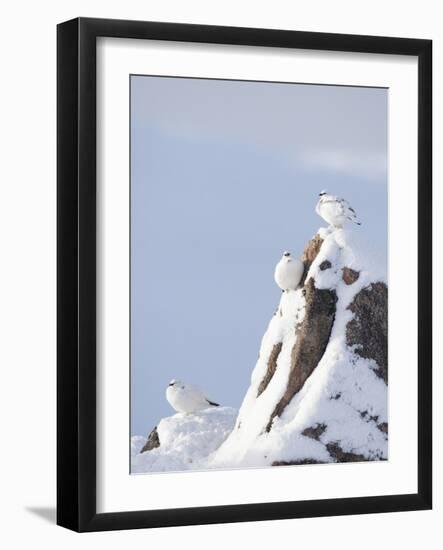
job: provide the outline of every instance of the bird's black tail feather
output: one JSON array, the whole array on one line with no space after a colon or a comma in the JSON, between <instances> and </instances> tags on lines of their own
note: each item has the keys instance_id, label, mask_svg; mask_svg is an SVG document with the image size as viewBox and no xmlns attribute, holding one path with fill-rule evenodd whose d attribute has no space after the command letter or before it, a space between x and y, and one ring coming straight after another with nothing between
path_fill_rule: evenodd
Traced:
<instances>
[{"instance_id":1,"label":"bird's black tail feather","mask_svg":"<svg viewBox=\"0 0 443 550\"><path fill-rule=\"evenodd\" d=\"M207 399L207 402L212 406L218 406L216 407L220 406L219 404L211 401Z\"/></svg>"}]
</instances>

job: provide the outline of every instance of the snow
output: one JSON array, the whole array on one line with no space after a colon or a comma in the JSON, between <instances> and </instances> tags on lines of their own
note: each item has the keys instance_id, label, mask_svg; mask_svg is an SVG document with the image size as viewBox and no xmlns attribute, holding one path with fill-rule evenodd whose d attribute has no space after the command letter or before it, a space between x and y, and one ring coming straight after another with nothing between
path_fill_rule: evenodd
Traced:
<instances>
[{"instance_id":1,"label":"snow","mask_svg":"<svg viewBox=\"0 0 443 550\"><path fill-rule=\"evenodd\" d=\"M230 407L212 407L191 414L179 413L162 419L157 426L157 430L160 442L160 447L138 454L146 441L146 437L136 436L131 437L131 473L140 473L170 471L180 471L192 469L208 469L207 460L208 456L215 451L232 431L238 411Z\"/></svg>"},{"instance_id":2,"label":"snow","mask_svg":"<svg viewBox=\"0 0 443 550\"><path fill-rule=\"evenodd\" d=\"M211 408L194 414L178 414L160 421L158 428L160 447L142 454L137 454L141 446L139 437L133 438L132 472L173 471L196 469L269 466L276 462L316 461L321 462L335 462L328 450L327 445L337 443L344 452L362 455L366 460L388 459L388 437L376 426L387 421L387 385L375 374L376 362L362 358L346 345L346 326L354 315L348 308L358 291L378 281L386 282L385 262L377 260L369 244L364 242L360 231L341 229L322 228L317 232L324 241L307 275L319 289L334 289L337 295L336 314L329 341L322 358L299 392L295 395L280 417L274 418L271 430L266 431L270 416L285 392L290 371L292 350L297 338L296 326L302 322L305 314L305 299L302 289L287 291L283 293L278 307L262 339L259 358L251 376L251 383L238 413L233 409L226 407ZM258 396L258 389L267 370L269 357L274 347L281 344L275 372L267 387ZM348 286L341 277L344 266L359 271L359 279ZM306 428L320 428L315 439L303 434ZM333 266L321 271L320 266L327 259Z\"/></svg>"},{"instance_id":3,"label":"snow","mask_svg":"<svg viewBox=\"0 0 443 550\"><path fill-rule=\"evenodd\" d=\"M131 439L131 458L138 454L141 450L146 442L146 437L142 436L132 436Z\"/></svg>"}]
</instances>

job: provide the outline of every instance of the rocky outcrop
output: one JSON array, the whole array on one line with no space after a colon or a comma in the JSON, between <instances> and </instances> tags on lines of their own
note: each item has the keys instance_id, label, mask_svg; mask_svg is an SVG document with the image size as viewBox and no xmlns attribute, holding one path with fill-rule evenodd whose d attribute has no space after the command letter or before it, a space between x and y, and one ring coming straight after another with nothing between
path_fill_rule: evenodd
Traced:
<instances>
[{"instance_id":1,"label":"rocky outcrop","mask_svg":"<svg viewBox=\"0 0 443 550\"><path fill-rule=\"evenodd\" d=\"M352 269L348 267L344 267L342 270L342 278L343 280L348 286L351 285L357 281L359 277L359 272Z\"/></svg>"},{"instance_id":2,"label":"rocky outcrop","mask_svg":"<svg viewBox=\"0 0 443 550\"><path fill-rule=\"evenodd\" d=\"M348 309L353 312L354 317L348 324L346 328L346 341L348 346L353 348L354 352L361 357L368 359L373 359L378 365L373 371L388 384L388 341L387 337L388 325L388 294L387 285L382 282L376 282L367 287L362 289L354 298Z\"/></svg>"},{"instance_id":3,"label":"rocky outcrop","mask_svg":"<svg viewBox=\"0 0 443 550\"><path fill-rule=\"evenodd\" d=\"M272 318L262 341L258 361L238 415L233 409L213 407L194 415L177 414L161 420L151 433L140 452L137 439L133 444L132 471L137 472L216 468L304 465L343 462L358 462L388 459L387 385L388 381L387 312L387 288L383 271L374 271L373 262L360 250L352 232L329 228L320 230L308 243L301 257L304 265L304 272L299 288L282 292L277 312Z\"/></svg>"},{"instance_id":4,"label":"rocky outcrop","mask_svg":"<svg viewBox=\"0 0 443 550\"><path fill-rule=\"evenodd\" d=\"M147 440L145 444L140 451L140 453L143 453L159 447L160 445L160 441L157 429L157 426L155 426L148 436Z\"/></svg>"},{"instance_id":5,"label":"rocky outcrop","mask_svg":"<svg viewBox=\"0 0 443 550\"><path fill-rule=\"evenodd\" d=\"M301 324L297 328L297 338L291 354L291 363L288 381L285 393L276 406L270 417L266 430L270 430L275 417L280 416L295 395L302 387L321 359L328 343L334 321L337 298L335 289L317 289L313 279L309 278L303 290L305 301L305 315Z\"/></svg>"},{"instance_id":6,"label":"rocky outcrop","mask_svg":"<svg viewBox=\"0 0 443 550\"><path fill-rule=\"evenodd\" d=\"M303 252L301 259L304 265L304 272L300 282L300 286L303 286L306 280L308 272L312 264L317 256L319 252L323 242L323 238L317 233L308 243Z\"/></svg>"},{"instance_id":7,"label":"rocky outcrop","mask_svg":"<svg viewBox=\"0 0 443 550\"><path fill-rule=\"evenodd\" d=\"M234 430L214 455L212 464L223 467L235 465L270 465L274 466L379 460L387 459L388 424L387 411L387 286L384 280L383 267L378 271L370 257L359 246L354 233L332 228L320 230L308 243L301 257L304 264L304 272L299 288L282 294L277 314L273 317L263 338L258 361L251 378L251 385L244 399Z\"/></svg>"},{"instance_id":8,"label":"rocky outcrop","mask_svg":"<svg viewBox=\"0 0 443 550\"><path fill-rule=\"evenodd\" d=\"M335 290L316 288L313 278L306 280L310 267L315 260L321 248L323 240L318 233L307 243L301 258L304 265L304 271L300 285L304 285L303 292L305 300L305 315L302 323L294 328L297 333L297 338L291 354L291 365L289 379L285 393L277 404L269 419L266 430L270 430L275 417L280 415L296 393L300 390L304 383L320 360L328 343L335 313L335 305L337 298ZM260 386L258 396L266 388L276 369L276 358L274 348L267 363L273 365L268 370ZM329 260L324 260L320 265L321 270L331 269L332 265ZM277 357L281 350L281 342L279 345Z\"/></svg>"},{"instance_id":9,"label":"rocky outcrop","mask_svg":"<svg viewBox=\"0 0 443 550\"><path fill-rule=\"evenodd\" d=\"M326 463L324 461L320 461L313 459L300 459L302 460L286 461L276 461L272 462L271 466L286 466L303 465L322 464Z\"/></svg>"},{"instance_id":10,"label":"rocky outcrop","mask_svg":"<svg viewBox=\"0 0 443 550\"><path fill-rule=\"evenodd\" d=\"M308 437L318 441L323 433L325 432L327 428L326 424L317 424L317 425L306 428L302 431L302 435L306 437Z\"/></svg>"},{"instance_id":11,"label":"rocky outcrop","mask_svg":"<svg viewBox=\"0 0 443 550\"><path fill-rule=\"evenodd\" d=\"M333 462L339 462L343 463L352 462L365 462L371 460L363 455L351 452L347 452L343 451L339 445L335 443L328 443L326 447ZM328 462L326 461L321 461L313 459L303 459L291 461L275 461L270 465L275 466L289 466L298 465L319 464L323 464Z\"/></svg>"},{"instance_id":12,"label":"rocky outcrop","mask_svg":"<svg viewBox=\"0 0 443 550\"><path fill-rule=\"evenodd\" d=\"M338 443L334 442L335 443L329 443L325 445L331 457L337 462L360 462L367 461L370 459L363 455L352 452L346 452L342 449Z\"/></svg>"},{"instance_id":13,"label":"rocky outcrop","mask_svg":"<svg viewBox=\"0 0 443 550\"><path fill-rule=\"evenodd\" d=\"M387 422L383 422L379 424L377 424L378 429L385 434L388 435L388 424Z\"/></svg>"},{"instance_id":14,"label":"rocky outcrop","mask_svg":"<svg viewBox=\"0 0 443 550\"><path fill-rule=\"evenodd\" d=\"M274 345L271 352L268 360L267 369L266 373L259 386L257 393L257 397L260 396L267 387L275 372L277 365L277 360L282 348L282 342L278 342L278 343Z\"/></svg>"}]
</instances>

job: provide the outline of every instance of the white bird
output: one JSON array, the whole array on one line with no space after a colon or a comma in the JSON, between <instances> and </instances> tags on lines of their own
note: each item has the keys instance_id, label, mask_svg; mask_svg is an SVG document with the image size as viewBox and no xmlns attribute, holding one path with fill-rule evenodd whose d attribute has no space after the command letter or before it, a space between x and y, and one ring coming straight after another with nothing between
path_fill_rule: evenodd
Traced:
<instances>
[{"instance_id":1,"label":"white bird","mask_svg":"<svg viewBox=\"0 0 443 550\"><path fill-rule=\"evenodd\" d=\"M194 386L174 379L169 384L166 390L166 399L177 412L184 413L191 413L214 406L218 406L220 405L207 399L201 390Z\"/></svg>"},{"instance_id":2,"label":"white bird","mask_svg":"<svg viewBox=\"0 0 443 550\"><path fill-rule=\"evenodd\" d=\"M281 259L277 264L275 270L274 277L277 284L283 291L294 290L297 288L301 280L304 270L304 264L300 259L291 257L291 252L285 251Z\"/></svg>"},{"instance_id":3,"label":"white bird","mask_svg":"<svg viewBox=\"0 0 443 550\"><path fill-rule=\"evenodd\" d=\"M354 210L347 201L338 197L329 194L325 191L323 191L319 194L320 198L316 206L316 213L326 221L331 226L335 228L342 228L347 221L350 221L358 225L361 225Z\"/></svg>"}]
</instances>

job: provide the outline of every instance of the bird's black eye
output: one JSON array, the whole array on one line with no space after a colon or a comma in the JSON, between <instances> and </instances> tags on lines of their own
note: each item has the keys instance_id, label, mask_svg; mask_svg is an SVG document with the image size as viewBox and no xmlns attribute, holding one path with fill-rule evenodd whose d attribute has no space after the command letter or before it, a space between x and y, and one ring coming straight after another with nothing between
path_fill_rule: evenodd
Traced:
<instances>
[{"instance_id":1,"label":"bird's black eye","mask_svg":"<svg viewBox=\"0 0 443 550\"><path fill-rule=\"evenodd\" d=\"M291 255L289 254L291 253L288 252L284 253L285 258L286 257L289 257Z\"/></svg>"}]
</instances>

